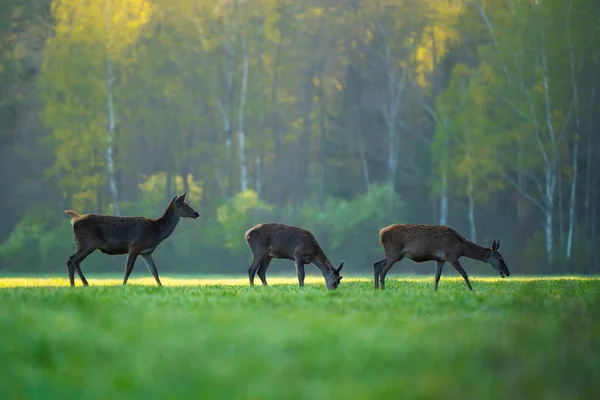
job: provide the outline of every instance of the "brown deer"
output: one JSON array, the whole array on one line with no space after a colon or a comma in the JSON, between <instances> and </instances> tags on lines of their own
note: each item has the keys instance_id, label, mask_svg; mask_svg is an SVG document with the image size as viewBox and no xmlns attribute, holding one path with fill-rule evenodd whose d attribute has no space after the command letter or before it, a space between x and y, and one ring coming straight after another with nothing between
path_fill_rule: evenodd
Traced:
<instances>
[{"instance_id":1,"label":"brown deer","mask_svg":"<svg viewBox=\"0 0 600 400\"><path fill-rule=\"evenodd\" d=\"M253 254L253 260L248 271L250 286L254 285L254 279L256 272L263 283L267 287L266 272L272 259L286 259L295 261L298 279L300 288L304 286L305 274L304 265L313 263L321 272L325 280L328 290L337 289L342 278L340 272L344 265L344 261L335 269L310 231L295 227L277 223L265 223L254 226L246 232L245 238Z\"/></svg>"},{"instance_id":2,"label":"brown deer","mask_svg":"<svg viewBox=\"0 0 600 400\"><path fill-rule=\"evenodd\" d=\"M490 264L502 278L511 276L502 256L498 250L500 241L493 241L491 248L484 248L464 238L453 229L447 226L435 225L405 224L394 224L380 230L379 234L381 243L385 251L385 258L374 264L374 276L375 290L381 285L381 289L385 289L385 279L388 272L394 264L406 257L416 263L431 261L437 261L435 276L435 290L437 290L443 266L446 261L463 277L469 289L473 290L466 273L459 262L459 258L463 256Z\"/></svg>"},{"instance_id":3,"label":"brown deer","mask_svg":"<svg viewBox=\"0 0 600 400\"><path fill-rule=\"evenodd\" d=\"M113 255L119 255L128 254L123 283L126 284L138 256L142 257L147 267L154 277L158 285L162 286L155 265L151 256L159 244L171 235L182 217L197 219L200 215L186 203L186 192L182 196L173 198L163 215L155 220L142 217L125 217L91 214L81 215L72 210L65 210L65 213L73 217L71 221L73 228L77 249L67 262L70 286L74 286L74 270L78 274L84 286L89 285L80 268L80 263L89 255L97 249L106 254Z\"/></svg>"}]
</instances>

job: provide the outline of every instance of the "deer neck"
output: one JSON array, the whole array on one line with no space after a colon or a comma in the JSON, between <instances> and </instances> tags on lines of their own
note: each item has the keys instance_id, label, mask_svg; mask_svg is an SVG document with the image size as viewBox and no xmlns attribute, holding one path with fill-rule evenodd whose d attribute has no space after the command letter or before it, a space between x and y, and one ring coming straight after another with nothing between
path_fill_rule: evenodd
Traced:
<instances>
[{"instance_id":1,"label":"deer neck","mask_svg":"<svg viewBox=\"0 0 600 400\"><path fill-rule=\"evenodd\" d=\"M158 239L161 241L165 239L171 235L175 229L180 220L180 217L176 215L174 208L170 205L159 219L156 220L155 225L157 229L158 235Z\"/></svg>"},{"instance_id":2,"label":"deer neck","mask_svg":"<svg viewBox=\"0 0 600 400\"><path fill-rule=\"evenodd\" d=\"M465 257L484 262L488 262L491 254L491 250L487 248L482 247L470 241L466 240L463 243L463 247L462 252Z\"/></svg>"},{"instance_id":3,"label":"deer neck","mask_svg":"<svg viewBox=\"0 0 600 400\"><path fill-rule=\"evenodd\" d=\"M328 259L324 256L319 256L314 259L313 263L322 273L324 277L328 275L332 274L333 270L332 269L331 264Z\"/></svg>"}]
</instances>

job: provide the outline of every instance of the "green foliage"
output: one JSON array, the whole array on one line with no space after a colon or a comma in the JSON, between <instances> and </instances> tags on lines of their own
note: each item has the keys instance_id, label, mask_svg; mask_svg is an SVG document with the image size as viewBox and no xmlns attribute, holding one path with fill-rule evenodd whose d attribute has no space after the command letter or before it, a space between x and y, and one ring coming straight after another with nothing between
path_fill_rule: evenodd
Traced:
<instances>
[{"instance_id":1,"label":"green foliage","mask_svg":"<svg viewBox=\"0 0 600 400\"><path fill-rule=\"evenodd\" d=\"M4 242L0 246L0 258L4 267L9 268L16 263L23 265L28 265L39 271L40 252L39 250L41 241L49 236L49 232L54 233L52 228L58 220L57 216L48 209L41 209L30 212L22 219Z\"/></svg>"},{"instance_id":2,"label":"green foliage","mask_svg":"<svg viewBox=\"0 0 600 400\"><path fill-rule=\"evenodd\" d=\"M156 214L164 211L168 205L171 197L165 199L165 194L169 194L171 190L167 190L167 178L166 173L162 172L146 177L142 182L139 187L138 201L122 202L122 208L124 215L139 215L154 218L161 216ZM173 191L172 196L181 195L187 190L187 197L191 202L198 203L202 200L203 194L202 182L195 180L193 176L187 175L185 183L183 177L179 175L171 176L172 189ZM106 213L113 214L112 203Z\"/></svg>"},{"instance_id":3,"label":"green foliage","mask_svg":"<svg viewBox=\"0 0 600 400\"><path fill-rule=\"evenodd\" d=\"M334 250L348 250L362 247L361 251L368 250L361 243L365 241L365 237L369 237L368 242L378 244L378 231L385 226L401 221L403 203L398 195L394 193L389 185L373 185L367 193L351 200L328 198L322 209L317 204L309 204L301 209L302 226L311 227L324 236L325 242Z\"/></svg>"},{"instance_id":4,"label":"green foliage","mask_svg":"<svg viewBox=\"0 0 600 400\"><path fill-rule=\"evenodd\" d=\"M266 288L220 282L203 282L187 285L185 280L163 287L130 285L102 286L106 281L90 278L90 287L65 288L66 279L28 280L13 288L10 279L0 279L0 386L4 398L80 399L206 398L315 399L419 398L436 399L509 399L542 398L556 400L568 398L591 399L597 394L600 323L599 279L537 279L473 280L475 292L469 292L460 278L442 278L440 291L434 294L432 279L390 279L387 292L373 294L372 281L343 281L338 291L329 293L321 282L299 289L293 279ZM22 287L35 284L47 287Z\"/></svg>"},{"instance_id":5,"label":"green foliage","mask_svg":"<svg viewBox=\"0 0 600 400\"><path fill-rule=\"evenodd\" d=\"M217 220L221 226L224 241L222 246L236 255L247 251L247 246L244 237L245 232L257 222L257 216L273 209L259 198L257 193L253 190L246 190L248 191L236 193L230 201L220 206L217 210Z\"/></svg>"}]
</instances>

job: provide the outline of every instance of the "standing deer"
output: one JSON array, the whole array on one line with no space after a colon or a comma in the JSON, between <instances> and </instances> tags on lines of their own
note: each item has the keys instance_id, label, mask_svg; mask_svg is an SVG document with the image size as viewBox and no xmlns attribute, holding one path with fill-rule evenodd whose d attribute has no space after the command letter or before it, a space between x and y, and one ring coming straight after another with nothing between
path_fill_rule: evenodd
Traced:
<instances>
[{"instance_id":1,"label":"standing deer","mask_svg":"<svg viewBox=\"0 0 600 400\"><path fill-rule=\"evenodd\" d=\"M158 285L162 286L155 265L151 256L159 244L171 235L182 217L197 219L200 215L186 203L186 192L182 196L173 198L163 215L155 220L142 217L125 217L91 214L81 215L72 210L65 210L65 213L73 217L71 221L73 228L77 249L67 262L70 286L74 286L74 270L78 274L84 286L89 285L80 268L80 263L89 255L97 249L106 254L113 255L119 255L128 254L123 283L126 284L138 255L142 257L147 267L154 277Z\"/></svg>"},{"instance_id":2,"label":"standing deer","mask_svg":"<svg viewBox=\"0 0 600 400\"><path fill-rule=\"evenodd\" d=\"M277 223L266 223L257 225L247 231L245 237L253 255L253 260L248 271L250 286L254 285L254 279L256 272L263 283L267 287L266 272L272 259L286 259L295 261L298 279L300 288L304 286L305 274L304 265L313 263L321 272L325 280L328 289L332 290L337 288L342 278L340 272L344 265L344 261L335 269L310 231L299 228Z\"/></svg>"},{"instance_id":3,"label":"standing deer","mask_svg":"<svg viewBox=\"0 0 600 400\"><path fill-rule=\"evenodd\" d=\"M381 285L381 289L385 289L385 279L388 272L394 264L405 257L416 263L431 261L437 261L435 276L435 290L437 290L443 266L446 260L463 277L469 289L473 290L466 273L459 262L459 258L463 256L490 264L502 278L511 276L502 256L498 250L500 241L493 241L491 248L484 248L464 238L453 229L447 226L435 225L405 224L394 224L380 230L379 234L381 243L385 251L385 258L374 264L374 276L375 290Z\"/></svg>"}]
</instances>

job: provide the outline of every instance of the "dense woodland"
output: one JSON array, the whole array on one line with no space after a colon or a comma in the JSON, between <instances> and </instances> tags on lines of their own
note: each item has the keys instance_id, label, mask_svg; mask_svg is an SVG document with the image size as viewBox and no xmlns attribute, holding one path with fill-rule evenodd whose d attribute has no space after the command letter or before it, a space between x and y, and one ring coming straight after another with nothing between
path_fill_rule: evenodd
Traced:
<instances>
[{"instance_id":1,"label":"dense woodland","mask_svg":"<svg viewBox=\"0 0 600 400\"><path fill-rule=\"evenodd\" d=\"M373 262L382 257L377 230L393 222L444 223L486 247L496 238L513 273L598 273L600 168L600 3L596 0L153 0L26 0L0 2L0 203L0 271L65 273L65 262L74 249L71 227L63 210L158 217L176 193L188 192L188 202L202 214L199 220L183 220L171 238L155 254L160 272L245 273L251 257L242 236L257 221L278 221L312 229L335 265L345 259L347 271L370 273ZM126 259L95 254L82 264L84 270L116 272L122 269ZM393 271L432 273L434 266L403 263ZM487 266L471 266L471 273L492 272Z\"/></svg>"}]
</instances>

